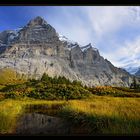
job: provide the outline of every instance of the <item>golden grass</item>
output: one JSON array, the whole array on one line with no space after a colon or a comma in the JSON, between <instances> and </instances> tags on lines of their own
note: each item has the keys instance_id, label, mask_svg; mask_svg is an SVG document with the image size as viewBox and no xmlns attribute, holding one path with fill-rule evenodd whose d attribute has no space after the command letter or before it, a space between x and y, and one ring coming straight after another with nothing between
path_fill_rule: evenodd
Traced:
<instances>
[{"instance_id":1,"label":"golden grass","mask_svg":"<svg viewBox=\"0 0 140 140\"><path fill-rule=\"evenodd\" d=\"M17 122L17 118L24 113L25 109L24 107L27 105L42 105L44 104L50 107L50 108L55 105L64 105L63 109L62 107L60 114L61 113L62 117L70 118L73 124L75 120L80 122L80 125L87 125L92 128L91 129L92 134L100 133L101 134L140 134L140 99L138 98L129 98L113 97L97 96L92 97L94 98L81 100L59 101L49 101L45 100L27 99L20 99L15 100L11 99L6 99L2 101L0 101L0 134L11 133L13 132L16 126Z\"/></svg>"},{"instance_id":2,"label":"golden grass","mask_svg":"<svg viewBox=\"0 0 140 140\"><path fill-rule=\"evenodd\" d=\"M88 114L94 114L92 113L99 115L113 116L113 115L121 117L126 113L126 115L125 117L132 119L140 119L140 99L138 98L130 98L110 97L98 97L88 100L77 100L69 101L69 105L70 105L72 109L79 111L84 112Z\"/></svg>"},{"instance_id":3,"label":"golden grass","mask_svg":"<svg viewBox=\"0 0 140 140\"><path fill-rule=\"evenodd\" d=\"M74 119L76 118L77 119L76 121L80 118L81 118L81 122L85 120L86 120L85 123L91 124L98 125L99 122L102 125L96 126L99 131L99 133L106 134L140 134L140 99L138 98L130 98L110 97L103 97L95 96L95 97L89 100L79 100L69 101L69 104L63 108L63 112L69 113L70 117ZM96 130L93 130L93 134L94 132ZM82 115L83 117L83 118L81 117ZM95 122L92 121L95 120Z\"/></svg>"},{"instance_id":4,"label":"golden grass","mask_svg":"<svg viewBox=\"0 0 140 140\"><path fill-rule=\"evenodd\" d=\"M0 69L0 88L3 88L1 87L8 84L12 84L23 83L26 81L26 78L16 72L14 69L10 68L2 68L4 69Z\"/></svg>"},{"instance_id":5,"label":"golden grass","mask_svg":"<svg viewBox=\"0 0 140 140\"><path fill-rule=\"evenodd\" d=\"M24 107L27 105L40 105L44 104L49 106L51 108L52 105L60 105L65 103L65 101L48 101L42 100L26 99L19 100L5 99L7 100L0 101L0 134L5 134L9 133L7 134L13 133L14 130L16 126L18 117L24 113Z\"/></svg>"}]
</instances>

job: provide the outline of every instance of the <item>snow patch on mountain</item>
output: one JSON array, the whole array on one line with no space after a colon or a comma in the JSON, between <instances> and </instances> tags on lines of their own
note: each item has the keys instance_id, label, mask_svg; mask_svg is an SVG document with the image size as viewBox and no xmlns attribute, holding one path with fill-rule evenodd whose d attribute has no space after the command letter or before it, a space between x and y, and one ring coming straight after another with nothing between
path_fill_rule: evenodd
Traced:
<instances>
[{"instance_id":1,"label":"snow patch on mountain","mask_svg":"<svg viewBox=\"0 0 140 140\"><path fill-rule=\"evenodd\" d=\"M77 44L77 42L70 40L66 37L60 34L58 36L60 41L65 42L69 43L67 44L69 45L73 44Z\"/></svg>"},{"instance_id":2,"label":"snow patch on mountain","mask_svg":"<svg viewBox=\"0 0 140 140\"><path fill-rule=\"evenodd\" d=\"M59 40L63 42L67 42L68 48L70 50L78 46L81 48L82 52L83 52L89 49L90 48L91 48L95 51L98 51L98 49L91 46L93 45L90 43L88 45L84 46L81 45L76 42L73 41L68 39L68 38L64 36L59 34Z\"/></svg>"},{"instance_id":3,"label":"snow patch on mountain","mask_svg":"<svg viewBox=\"0 0 140 140\"><path fill-rule=\"evenodd\" d=\"M92 48L94 51L98 51L98 49L93 47L92 46L90 42L88 45L81 47L82 52L86 51L87 50L90 48Z\"/></svg>"}]
</instances>

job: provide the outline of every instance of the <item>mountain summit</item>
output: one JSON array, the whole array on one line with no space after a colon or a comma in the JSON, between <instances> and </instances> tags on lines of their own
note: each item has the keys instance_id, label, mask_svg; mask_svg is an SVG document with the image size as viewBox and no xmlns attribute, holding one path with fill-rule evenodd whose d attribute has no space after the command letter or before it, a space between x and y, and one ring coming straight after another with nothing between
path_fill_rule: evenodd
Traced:
<instances>
[{"instance_id":1,"label":"mountain summit","mask_svg":"<svg viewBox=\"0 0 140 140\"><path fill-rule=\"evenodd\" d=\"M38 16L32 20L28 21L30 22L22 28L14 31L4 31L0 33L0 68L10 67L21 73L26 75L29 77L40 78L44 72L51 76L64 76L72 80L79 80L84 84L88 86L104 85L125 86L129 86L132 80L132 76L124 70L113 66L110 62L102 57L97 49L93 47L91 43L85 46L82 46L78 43L70 40L66 37L57 33L55 29L42 18Z\"/></svg>"},{"instance_id":2,"label":"mountain summit","mask_svg":"<svg viewBox=\"0 0 140 140\"><path fill-rule=\"evenodd\" d=\"M37 17L30 21L27 25L32 27L38 25L47 25L47 23L42 17L38 16Z\"/></svg>"}]
</instances>

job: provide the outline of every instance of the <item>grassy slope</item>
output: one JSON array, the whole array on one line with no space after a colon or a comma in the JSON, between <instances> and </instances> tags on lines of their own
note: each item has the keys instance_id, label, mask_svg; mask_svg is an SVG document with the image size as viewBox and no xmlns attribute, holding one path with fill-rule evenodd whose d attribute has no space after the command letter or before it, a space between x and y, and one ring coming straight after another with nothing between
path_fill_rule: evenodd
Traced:
<instances>
[{"instance_id":1,"label":"grassy slope","mask_svg":"<svg viewBox=\"0 0 140 140\"><path fill-rule=\"evenodd\" d=\"M105 133L114 134L139 134L140 132L140 99L138 98L131 98L109 97L104 97L96 96L91 99L83 100L71 100L67 102L68 101L51 101L39 100L27 99L17 100L7 99L0 102L0 133L11 133L14 129L16 125L16 120L20 114L21 115L24 111L24 106L28 104L45 104L50 105L50 107L55 104L62 104L67 103L62 109L60 113L61 113L62 117L66 117L68 120L68 118L75 123L76 122L80 122L80 125L89 125L93 130L90 132L95 133L100 133L107 134Z\"/></svg>"},{"instance_id":2,"label":"grassy slope","mask_svg":"<svg viewBox=\"0 0 140 140\"><path fill-rule=\"evenodd\" d=\"M10 68L2 68L4 69L0 69L0 88L4 87L4 85L12 84L21 83L25 82L25 80L23 76L22 78L20 77L22 76L17 73L15 73L17 72Z\"/></svg>"}]
</instances>

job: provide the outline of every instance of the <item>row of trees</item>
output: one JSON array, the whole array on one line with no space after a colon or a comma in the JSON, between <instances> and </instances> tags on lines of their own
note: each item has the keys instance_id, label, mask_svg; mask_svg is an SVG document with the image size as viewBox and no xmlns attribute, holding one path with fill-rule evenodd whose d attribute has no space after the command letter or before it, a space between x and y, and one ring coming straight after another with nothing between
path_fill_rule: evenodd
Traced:
<instances>
[{"instance_id":1,"label":"row of trees","mask_svg":"<svg viewBox=\"0 0 140 140\"><path fill-rule=\"evenodd\" d=\"M89 97L91 97L93 93L94 94L101 96L107 95L111 96L120 97L139 97L139 95L134 95L135 92L138 93L140 89L140 86L135 78L134 78L130 88L128 88L110 87L105 86L101 87L102 86L96 87L89 87L83 86L81 82L74 80L76 81L71 81L65 77L63 76L59 76L51 77L44 73L41 78L40 80L31 79L27 81L28 82L22 84L8 85L1 89L0 92L2 92L6 93L5 96L6 98L29 97L39 99L47 99L51 100L64 99L68 100L69 99L81 99Z\"/></svg>"},{"instance_id":2,"label":"row of trees","mask_svg":"<svg viewBox=\"0 0 140 140\"><path fill-rule=\"evenodd\" d=\"M41 81L44 82L45 82L49 84L60 84L73 85L82 86L82 83L79 81L73 80L75 81L70 81L70 80L63 76L60 76L56 77L58 76L51 77L47 75L49 74L44 73L42 76Z\"/></svg>"}]
</instances>

